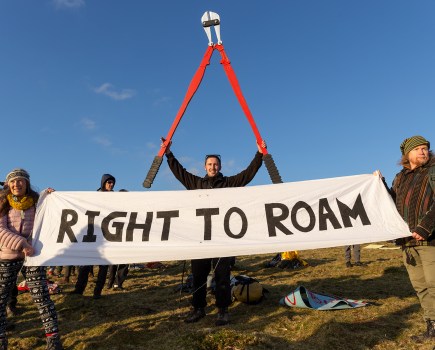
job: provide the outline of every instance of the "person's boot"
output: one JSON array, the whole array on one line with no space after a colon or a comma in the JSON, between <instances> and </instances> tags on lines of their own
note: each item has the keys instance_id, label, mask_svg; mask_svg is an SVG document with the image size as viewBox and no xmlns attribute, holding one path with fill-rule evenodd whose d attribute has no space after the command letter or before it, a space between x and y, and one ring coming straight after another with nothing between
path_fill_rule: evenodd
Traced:
<instances>
[{"instance_id":1,"label":"person's boot","mask_svg":"<svg viewBox=\"0 0 435 350\"><path fill-rule=\"evenodd\" d=\"M46 337L47 345L47 350L63 350L62 344L61 343L59 334L55 334Z\"/></svg>"},{"instance_id":2,"label":"person's boot","mask_svg":"<svg viewBox=\"0 0 435 350\"><path fill-rule=\"evenodd\" d=\"M411 339L416 342L419 343L432 339L433 340L435 340L435 320L426 320L427 326L427 330L423 333L420 335L412 336Z\"/></svg>"},{"instance_id":3,"label":"person's boot","mask_svg":"<svg viewBox=\"0 0 435 350\"><path fill-rule=\"evenodd\" d=\"M194 308L193 310L187 317L184 321L186 323L193 323L197 322L201 319L206 316L206 314L204 308Z\"/></svg>"},{"instance_id":4,"label":"person's boot","mask_svg":"<svg viewBox=\"0 0 435 350\"><path fill-rule=\"evenodd\" d=\"M229 317L228 308L226 307L224 308L219 308L218 311L218 315L217 319L215 323L216 326L220 326L227 325L229 322Z\"/></svg>"},{"instance_id":5,"label":"person's boot","mask_svg":"<svg viewBox=\"0 0 435 350\"><path fill-rule=\"evenodd\" d=\"M122 285L120 285L114 284L113 286L113 290L117 291L121 291L124 290L124 286L123 288Z\"/></svg>"}]
</instances>

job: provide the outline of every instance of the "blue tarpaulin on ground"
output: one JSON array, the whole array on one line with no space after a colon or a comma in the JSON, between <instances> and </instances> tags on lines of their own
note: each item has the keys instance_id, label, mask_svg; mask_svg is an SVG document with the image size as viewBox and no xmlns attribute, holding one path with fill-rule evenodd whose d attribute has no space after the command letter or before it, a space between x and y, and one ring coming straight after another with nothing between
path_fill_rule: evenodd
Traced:
<instances>
[{"instance_id":1,"label":"blue tarpaulin on ground","mask_svg":"<svg viewBox=\"0 0 435 350\"><path fill-rule=\"evenodd\" d=\"M286 305L292 307L305 308L309 308L317 310L333 310L355 308L366 306L368 305L368 303L360 300L355 300L342 298L335 296L322 293L318 293L312 292L307 289L303 286L299 286L298 288L280 300L280 305Z\"/></svg>"}]
</instances>

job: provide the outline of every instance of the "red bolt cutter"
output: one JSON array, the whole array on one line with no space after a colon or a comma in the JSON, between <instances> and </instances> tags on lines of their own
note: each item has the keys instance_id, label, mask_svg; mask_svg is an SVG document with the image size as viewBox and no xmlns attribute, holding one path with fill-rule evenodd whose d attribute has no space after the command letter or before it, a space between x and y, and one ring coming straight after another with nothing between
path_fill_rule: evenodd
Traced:
<instances>
[{"instance_id":1,"label":"red bolt cutter","mask_svg":"<svg viewBox=\"0 0 435 350\"><path fill-rule=\"evenodd\" d=\"M208 47L200 64L189 86L183 102L167 135L163 142L161 147L151 166L149 171L142 185L146 188L150 188L161 165L167 147L170 143L174 133L187 107L198 88L204 75L206 68L210 63L210 59L215 49L220 52L221 58L221 62L235 94L249 122L256 138L257 142L261 148L262 139L242 92L236 76L229 59L224 49L220 36L220 18L218 14L207 10L202 17L201 21L209 41ZM267 151L267 149L262 147L263 159L270 177L273 183L283 183L272 157ZM212 40L211 27L214 27L215 33L218 41L215 45Z\"/></svg>"}]
</instances>

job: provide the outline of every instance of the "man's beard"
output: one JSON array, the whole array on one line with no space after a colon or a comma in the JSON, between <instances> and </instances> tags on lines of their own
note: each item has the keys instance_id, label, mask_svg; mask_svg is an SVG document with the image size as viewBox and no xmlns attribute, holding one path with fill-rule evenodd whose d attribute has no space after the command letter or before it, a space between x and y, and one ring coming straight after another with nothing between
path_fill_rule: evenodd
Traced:
<instances>
[{"instance_id":1,"label":"man's beard","mask_svg":"<svg viewBox=\"0 0 435 350\"><path fill-rule=\"evenodd\" d=\"M418 158L417 158L416 162L417 166L422 166L426 164L429 160L429 159L428 155L427 157L421 158L422 157Z\"/></svg>"}]
</instances>

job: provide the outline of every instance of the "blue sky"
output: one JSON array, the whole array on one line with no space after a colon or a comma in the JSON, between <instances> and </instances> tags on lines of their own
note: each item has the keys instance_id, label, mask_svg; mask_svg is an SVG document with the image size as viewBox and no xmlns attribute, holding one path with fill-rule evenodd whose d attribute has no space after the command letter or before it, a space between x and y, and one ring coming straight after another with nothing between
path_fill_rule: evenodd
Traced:
<instances>
[{"instance_id":1,"label":"blue sky","mask_svg":"<svg viewBox=\"0 0 435 350\"><path fill-rule=\"evenodd\" d=\"M402 0L277 0L273 1L195 0L124 1L106 0L15 0L0 2L0 113L2 122L0 178L14 167L24 167L30 172L33 185L40 189L50 186L62 191L97 190L102 173L110 173L117 178L116 189L125 188L132 191L178 190L182 188L163 163L151 190L143 189L142 182L160 146L159 138L166 135L182 102L188 86L207 48L207 39L200 22L203 12L210 10L220 14L222 40L257 125L285 182L364 174L380 168L389 183L398 170L399 146L404 137L420 134L435 142L435 2L431 0L408 1ZM231 175L243 169L251 160L256 150L254 135L235 97L215 52L200 87L189 106L174 136L172 150L188 170L203 175L203 154L216 153L222 154L224 175ZM271 183L266 170L263 166L252 184L258 185Z\"/></svg>"}]
</instances>

